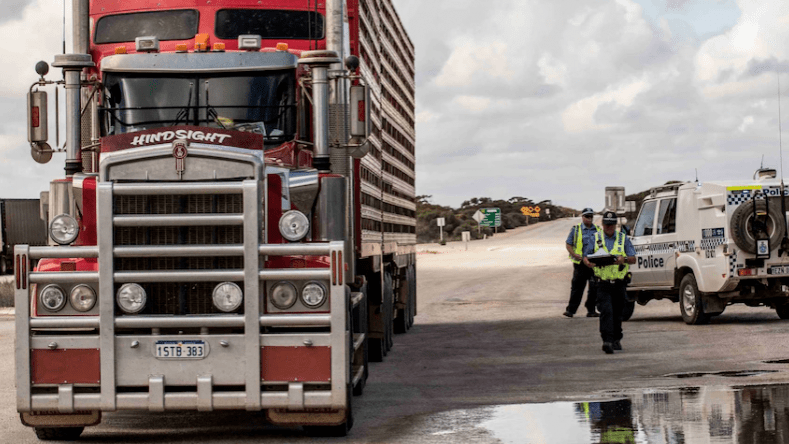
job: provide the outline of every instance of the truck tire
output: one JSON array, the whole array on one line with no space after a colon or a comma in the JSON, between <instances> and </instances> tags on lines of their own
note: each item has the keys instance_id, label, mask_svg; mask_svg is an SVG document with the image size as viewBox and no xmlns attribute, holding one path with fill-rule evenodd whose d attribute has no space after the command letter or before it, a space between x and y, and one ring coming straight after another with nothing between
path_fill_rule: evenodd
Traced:
<instances>
[{"instance_id":1,"label":"truck tire","mask_svg":"<svg viewBox=\"0 0 789 444\"><path fill-rule=\"evenodd\" d=\"M352 399L352 388L350 382L346 388L347 406L346 421L342 424L331 426L304 426L304 430L306 434L312 437L343 437L347 436L354 423Z\"/></svg>"},{"instance_id":2,"label":"truck tire","mask_svg":"<svg viewBox=\"0 0 789 444\"><path fill-rule=\"evenodd\" d=\"M64 441L73 441L77 440L83 431L85 427L60 427L56 428L44 427L35 427L35 433L38 439L47 441L51 440Z\"/></svg>"},{"instance_id":3,"label":"truck tire","mask_svg":"<svg viewBox=\"0 0 789 444\"><path fill-rule=\"evenodd\" d=\"M394 307L393 278L391 273L387 271L384 274L384 303L385 315L384 319L385 343L385 350L388 352L393 347Z\"/></svg>"},{"instance_id":4,"label":"truck tire","mask_svg":"<svg viewBox=\"0 0 789 444\"><path fill-rule=\"evenodd\" d=\"M625 301L623 307L621 320L624 322L629 320L634 312L635 305L635 301Z\"/></svg>"},{"instance_id":5,"label":"truck tire","mask_svg":"<svg viewBox=\"0 0 789 444\"><path fill-rule=\"evenodd\" d=\"M783 303L785 304L780 304L775 306L775 310L779 318L784 320L789 319L789 303Z\"/></svg>"},{"instance_id":6,"label":"truck tire","mask_svg":"<svg viewBox=\"0 0 789 444\"><path fill-rule=\"evenodd\" d=\"M754 204L757 211L764 211L768 204L763 200L751 200L739 206L734 212L731 219L730 226L732 237L738 247L747 253L756 254L756 246L754 237L751 231L751 222L753 218ZM767 226L769 233L770 245L773 250L778 247L784 235L784 229L783 218L778 204L771 204L769 208Z\"/></svg>"},{"instance_id":7,"label":"truck tire","mask_svg":"<svg viewBox=\"0 0 789 444\"><path fill-rule=\"evenodd\" d=\"M679 291L679 302L681 314L684 322L690 325L698 325L707 323L710 317L704 313L701 297L694 275L690 273L683 277L680 284Z\"/></svg>"}]
</instances>

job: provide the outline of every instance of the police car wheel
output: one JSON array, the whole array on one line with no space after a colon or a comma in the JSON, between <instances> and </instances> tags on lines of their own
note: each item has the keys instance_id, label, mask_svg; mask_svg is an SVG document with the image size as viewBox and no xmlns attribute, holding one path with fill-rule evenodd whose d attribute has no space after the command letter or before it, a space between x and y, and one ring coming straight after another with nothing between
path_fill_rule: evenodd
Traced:
<instances>
[{"instance_id":1,"label":"police car wheel","mask_svg":"<svg viewBox=\"0 0 789 444\"><path fill-rule=\"evenodd\" d=\"M755 201L751 200L741 205L733 212L730 224L733 239L738 247L747 253L756 254L756 242L752 230L752 222L754 214L754 204L757 212L767 210L767 204L762 200ZM767 228L769 232L770 247L774 249L778 247L784 235L783 219L780 210L780 206L771 202L768 213Z\"/></svg>"},{"instance_id":2,"label":"police car wheel","mask_svg":"<svg viewBox=\"0 0 789 444\"><path fill-rule=\"evenodd\" d=\"M680 309L683 320L686 324L693 325L706 324L709 320L709 316L704 312L701 297L695 278L693 274L687 274L681 281L679 289L679 301Z\"/></svg>"}]
</instances>

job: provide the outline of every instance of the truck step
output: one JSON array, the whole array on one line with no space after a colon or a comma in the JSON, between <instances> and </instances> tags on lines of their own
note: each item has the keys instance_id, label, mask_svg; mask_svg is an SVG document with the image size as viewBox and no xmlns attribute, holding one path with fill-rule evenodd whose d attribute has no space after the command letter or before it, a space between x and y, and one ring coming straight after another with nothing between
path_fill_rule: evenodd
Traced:
<instances>
[{"instance_id":1,"label":"truck step","mask_svg":"<svg viewBox=\"0 0 789 444\"><path fill-rule=\"evenodd\" d=\"M353 346L353 350L355 351L359 349L363 344L364 340L366 336L364 333L355 333L354 335Z\"/></svg>"},{"instance_id":2,"label":"truck step","mask_svg":"<svg viewBox=\"0 0 789 444\"><path fill-rule=\"evenodd\" d=\"M362 301L363 297L363 293L361 292L352 292L351 295L351 307L354 308Z\"/></svg>"}]
</instances>

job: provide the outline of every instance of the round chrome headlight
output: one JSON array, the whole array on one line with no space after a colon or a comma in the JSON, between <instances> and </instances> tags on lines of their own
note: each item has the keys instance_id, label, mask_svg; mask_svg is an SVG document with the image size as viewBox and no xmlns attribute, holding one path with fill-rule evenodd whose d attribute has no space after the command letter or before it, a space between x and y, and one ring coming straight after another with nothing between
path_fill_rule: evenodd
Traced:
<instances>
[{"instance_id":1,"label":"round chrome headlight","mask_svg":"<svg viewBox=\"0 0 789 444\"><path fill-rule=\"evenodd\" d=\"M298 297L297 291L294 285L288 282L279 282L272 287L269 298L272 304L277 308L281 310L286 310L294 305Z\"/></svg>"},{"instance_id":2,"label":"round chrome headlight","mask_svg":"<svg viewBox=\"0 0 789 444\"><path fill-rule=\"evenodd\" d=\"M66 300L66 296L64 290L57 285L51 284L42 289L39 295L39 299L43 307L47 310L53 312L60 311L65 306Z\"/></svg>"},{"instance_id":3,"label":"round chrome headlight","mask_svg":"<svg viewBox=\"0 0 789 444\"><path fill-rule=\"evenodd\" d=\"M55 217L51 222L49 228L50 237L57 243L61 245L66 245L72 243L78 237L79 231L79 225L76 219L70 215L66 214L62 214Z\"/></svg>"},{"instance_id":4,"label":"round chrome headlight","mask_svg":"<svg viewBox=\"0 0 789 444\"><path fill-rule=\"evenodd\" d=\"M320 306L325 302L327 293L325 287L321 284L317 282L308 282L302 290L301 299L304 304L305 305L310 308L316 308Z\"/></svg>"},{"instance_id":5,"label":"round chrome headlight","mask_svg":"<svg viewBox=\"0 0 789 444\"><path fill-rule=\"evenodd\" d=\"M279 223L279 228L283 237L289 241L293 242L301 240L307 235L309 228L309 221L305 214L297 210L290 210L281 216Z\"/></svg>"},{"instance_id":6,"label":"round chrome headlight","mask_svg":"<svg viewBox=\"0 0 789 444\"><path fill-rule=\"evenodd\" d=\"M213 305L219 310L223 312L232 312L239 308L243 299L243 294L241 289L237 284L230 282L224 282L217 285L213 291Z\"/></svg>"},{"instance_id":7,"label":"round chrome headlight","mask_svg":"<svg viewBox=\"0 0 789 444\"><path fill-rule=\"evenodd\" d=\"M141 312L147 302L147 296L145 290L138 284L132 283L128 283L121 286L116 295L116 300L120 308L125 312L129 314L135 314Z\"/></svg>"},{"instance_id":8,"label":"round chrome headlight","mask_svg":"<svg viewBox=\"0 0 789 444\"><path fill-rule=\"evenodd\" d=\"M72 307L76 310L82 312L86 312L92 309L95 305L97 299L95 291L89 285L81 284L74 287L71 291L69 300Z\"/></svg>"}]
</instances>

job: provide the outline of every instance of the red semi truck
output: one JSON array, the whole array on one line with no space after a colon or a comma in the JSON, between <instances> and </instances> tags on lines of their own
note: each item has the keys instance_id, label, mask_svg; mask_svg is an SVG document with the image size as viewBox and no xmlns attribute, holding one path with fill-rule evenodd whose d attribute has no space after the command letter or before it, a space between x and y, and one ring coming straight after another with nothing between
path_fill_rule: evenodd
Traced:
<instances>
[{"instance_id":1,"label":"red semi truck","mask_svg":"<svg viewBox=\"0 0 789 444\"><path fill-rule=\"evenodd\" d=\"M123 410L166 411L265 410L271 423L302 426L316 434L345 435L353 424L352 396L361 394L368 374L368 361L381 361L391 347L393 333L408 331L416 313L414 153L414 49L389 0L223 0L203 3L192 0L74 0L74 47L72 53L55 56L53 67L63 69L63 80L47 81L48 64L41 62L35 67L40 76L28 95L29 138L34 159L43 162L64 151L66 176L52 180L44 199L50 245L15 247L17 407L23 423L34 428L40 439L72 439L100 421L102 413ZM66 141L51 148L47 132L47 89L66 89Z\"/></svg>"}]
</instances>

